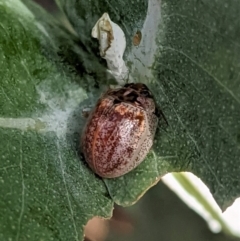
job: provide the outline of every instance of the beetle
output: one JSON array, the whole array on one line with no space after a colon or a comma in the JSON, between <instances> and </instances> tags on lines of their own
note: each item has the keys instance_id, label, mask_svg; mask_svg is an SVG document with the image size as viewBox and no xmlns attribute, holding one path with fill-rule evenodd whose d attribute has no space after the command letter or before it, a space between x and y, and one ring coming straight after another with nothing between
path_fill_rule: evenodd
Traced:
<instances>
[{"instance_id":1,"label":"beetle","mask_svg":"<svg viewBox=\"0 0 240 241\"><path fill-rule=\"evenodd\" d=\"M98 101L95 107L89 116L81 137L81 148L86 161L92 170L101 177L108 178L113 178L121 176L131 171L143 161L153 144L154 137L158 123L158 110L153 95L146 85L142 83L127 83L123 87L115 89L109 89Z\"/></svg>"}]
</instances>

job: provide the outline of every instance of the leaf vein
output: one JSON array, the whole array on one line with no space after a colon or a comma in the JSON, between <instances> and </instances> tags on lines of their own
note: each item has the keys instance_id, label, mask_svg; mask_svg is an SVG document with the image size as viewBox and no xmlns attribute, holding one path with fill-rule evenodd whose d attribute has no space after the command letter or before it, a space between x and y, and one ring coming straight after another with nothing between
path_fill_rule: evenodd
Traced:
<instances>
[{"instance_id":1,"label":"leaf vein","mask_svg":"<svg viewBox=\"0 0 240 241\"><path fill-rule=\"evenodd\" d=\"M66 193L68 203L72 219L75 233L75 240L78 241L79 239L78 233L77 230L75 221L74 217L73 210L70 198L65 177L65 172L62 159L61 152L60 148L59 141L57 141L58 154L58 158L60 163L61 172L64 185L64 186Z\"/></svg>"},{"instance_id":2,"label":"leaf vein","mask_svg":"<svg viewBox=\"0 0 240 241\"><path fill-rule=\"evenodd\" d=\"M198 63L193 59L183 52L175 49L171 47L163 46L161 47L165 47L167 50L171 50L181 54L187 58L191 61L201 69L213 79L217 83L229 94L235 99L238 104L240 104L240 101L228 87L223 84L220 80L213 75L206 69L201 65Z\"/></svg>"}]
</instances>

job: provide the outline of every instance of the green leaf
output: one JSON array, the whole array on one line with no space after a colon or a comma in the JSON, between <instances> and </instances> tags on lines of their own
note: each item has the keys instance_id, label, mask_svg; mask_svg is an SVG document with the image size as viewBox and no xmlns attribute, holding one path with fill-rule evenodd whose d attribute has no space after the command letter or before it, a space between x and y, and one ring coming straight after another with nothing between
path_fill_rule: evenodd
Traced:
<instances>
[{"instance_id":1,"label":"green leaf","mask_svg":"<svg viewBox=\"0 0 240 241\"><path fill-rule=\"evenodd\" d=\"M194 173L206 183L220 206L224 209L240 194L240 181L239 177L240 169L240 71L239 18L240 2L235 0L225 1L188 1L166 0L161 3L157 0L149 2L148 11L145 1L131 1L127 4L123 1L78 1L56 0L61 8L69 18L81 40L89 46L96 46L89 33L96 21L104 12L108 12L112 20L121 26L126 34L128 47L125 57L129 67L131 75L138 81L147 83L154 93L157 101L168 121L168 127L162 120L156 138L156 143L146 159L137 169L122 177L105 181L109 192L114 201L121 205L131 205L150 187L156 183L165 173L172 172L189 171ZM137 30L142 32L142 42L136 48L132 43L132 38Z\"/></svg>"},{"instance_id":2,"label":"green leaf","mask_svg":"<svg viewBox=\"0 0 240 241\"><path fill-rule=\"evenodd\" d=\"M89 90L95 83L86 72L90 73L93 68L101 69L93 56L77 43L77 39L61 29L50 16L30 2L26 1L27 6L16 0L0 0L0 97L1 101L0 106L0 196L0 240L81 240L83 236L83 227L89 219L95 216L110 217L113 209L113 203L102 180L94 175L79 157L77 151L77 145L79 138L79 131L83 124L81 109L87 101Z\"/></svg>"},{"instance_id":3,"label":"green leaf","mask_svg":"<svg viewBox=\"0 0 240 241\"><path fill-rule=\"evenodd\" d=\"M58 0L59 4L70 20L78 34L78 38L64 30L48 15L29 1L24 0L25 6L19 0L0 0L0 73L1 81L0 96L1 100L0 109L0 158L0 206L1 210L0 223L0 239L31 240L35 239L56 240L80 240L83 234L83 227L92 216L110 217L114 201L121 205L130 205L137 201L139 197L166 173L176 171L190 171L196 174L208 185L219 204L224 208L240 194L240 181L238 176L240 172L239 158L240 150L240 62L238 38L239 34L239 16L240 2L231 0L227 1L166 1L151 0L148 7L146 1L100 1L74 1ZM97 57L98 43L90 37L91 29L97 20L104 12L108 12L112 20L122 26L127 38L127 50L125 56L131 75L137 81L147 83L154 93L157 101L168 121L168 125L161 119L154 147L142 164L133 171L120 178L102 180L93 174L78 154L80 133L84 123L81 113L82 108L94 103L108 83L103 66L104 61ZM138 29L142 32L142 41L137 47L132 44L132 38ZM95 89L98 84L101 89Z\"/></svg>"}]
</instances>

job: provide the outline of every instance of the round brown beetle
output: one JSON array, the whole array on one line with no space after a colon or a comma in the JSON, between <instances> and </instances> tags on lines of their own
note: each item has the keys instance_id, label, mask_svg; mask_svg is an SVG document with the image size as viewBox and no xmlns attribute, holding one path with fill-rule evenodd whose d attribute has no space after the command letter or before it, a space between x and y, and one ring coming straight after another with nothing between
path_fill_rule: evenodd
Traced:
<instances>
[{"instance_id":1,"label":"round brown beetle","mask_svg":"<svg viewBox=\"0 0 240 241\"><path fill-rule=\"evenodd\" d=\"M83 132L81 139L81 147L85 158L92 170L100 176L106 178L112 178L121 176L129 172L142 162L151 148L158 123L157 110L155 102L152 94L146 85L141 83L129 83L131 84L126 84L121 88L108 90L98 101L95 108L90 115Z\"/></svg>"}]
</instances>

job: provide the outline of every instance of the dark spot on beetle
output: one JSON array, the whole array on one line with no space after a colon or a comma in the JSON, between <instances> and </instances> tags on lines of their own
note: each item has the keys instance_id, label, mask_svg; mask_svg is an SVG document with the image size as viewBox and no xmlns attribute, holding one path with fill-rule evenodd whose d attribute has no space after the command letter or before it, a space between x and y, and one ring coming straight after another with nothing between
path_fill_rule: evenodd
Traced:
<instances>
[{"instance_id":1,"label":"dark spot on beetle","mask_svg":"<svg viewBox=\"0 0 240 241\"><path fill-rule=\"evenodd\" d=\"M147 88L146 85L145 85L141 83L136 83L138 84L134 84L131 86L129 87L135 90L139 91L144 88Z\"/></svg>"},{"instance_id":2,"label":"dark spot on beetle","mask_svg":"<svg viewBox=\"0 0 240 241\"><path fill-rule=\"evenodd\" d=\"M121 89L116 91L114 93L112 93L118 97L123 97L124 93L125 95L126 90L124 89Z\"/></svg>"},{"instance_id":3,"label":"dark spot on beetle","mask_svg":"<svg viewBox=\"0 0 240 241\"><path fill-rule=\"evenodd\" d=\"M132 102L136 101L139 96L137 92L133 91L131 92L125 96L125 101Z\"/></svg>"},{"instance_id":4,"label":"dark spot on beetle","mask_svg":"<svg viewBox=\"0 0 240 241\"><path fill-rule=\"evenodd\" d=\"M113 170L119 169L119 165L120 166L124 165L123 166L127 163L125 162L127 161L123 162L122 158L118 158L114 163L112 163L111 167L109 164L106 168L106 172L108 173L109 172L115 171Z\"/></svg>"},{"instance_id":5,"label":"dark spot on beetle","mask_svg":"<svg viewBox=\"0 0 240 241\"><path fill-rule=\"evenodd\" d=\"M152 97L151 93L147 90L142 90L140 93L142 96L150 98L151 97Z\"/></svg>"},{"instance_id":6,"label":"dark spot on beetle","mask_svg":"<svg viewBox=\"0 0 240 241\"><path fill-rule=\"evenodd\" d=\"M118 104L122 102L122 101L118 99L120 98L115 98L113 101L113 104Z\"/></svg>"},{"instance_id":7,"label":"dark spot on beetle","mask_svg":"<svg viewBox=\"0 0 240 241\"><path fill-rule=\"evenodd\" d=\"M128 146L126 149L126 151L129 157L130 155L131 157L131 153L132 154L134 149L133 148Z\"/></svg>"}]
</instances>

